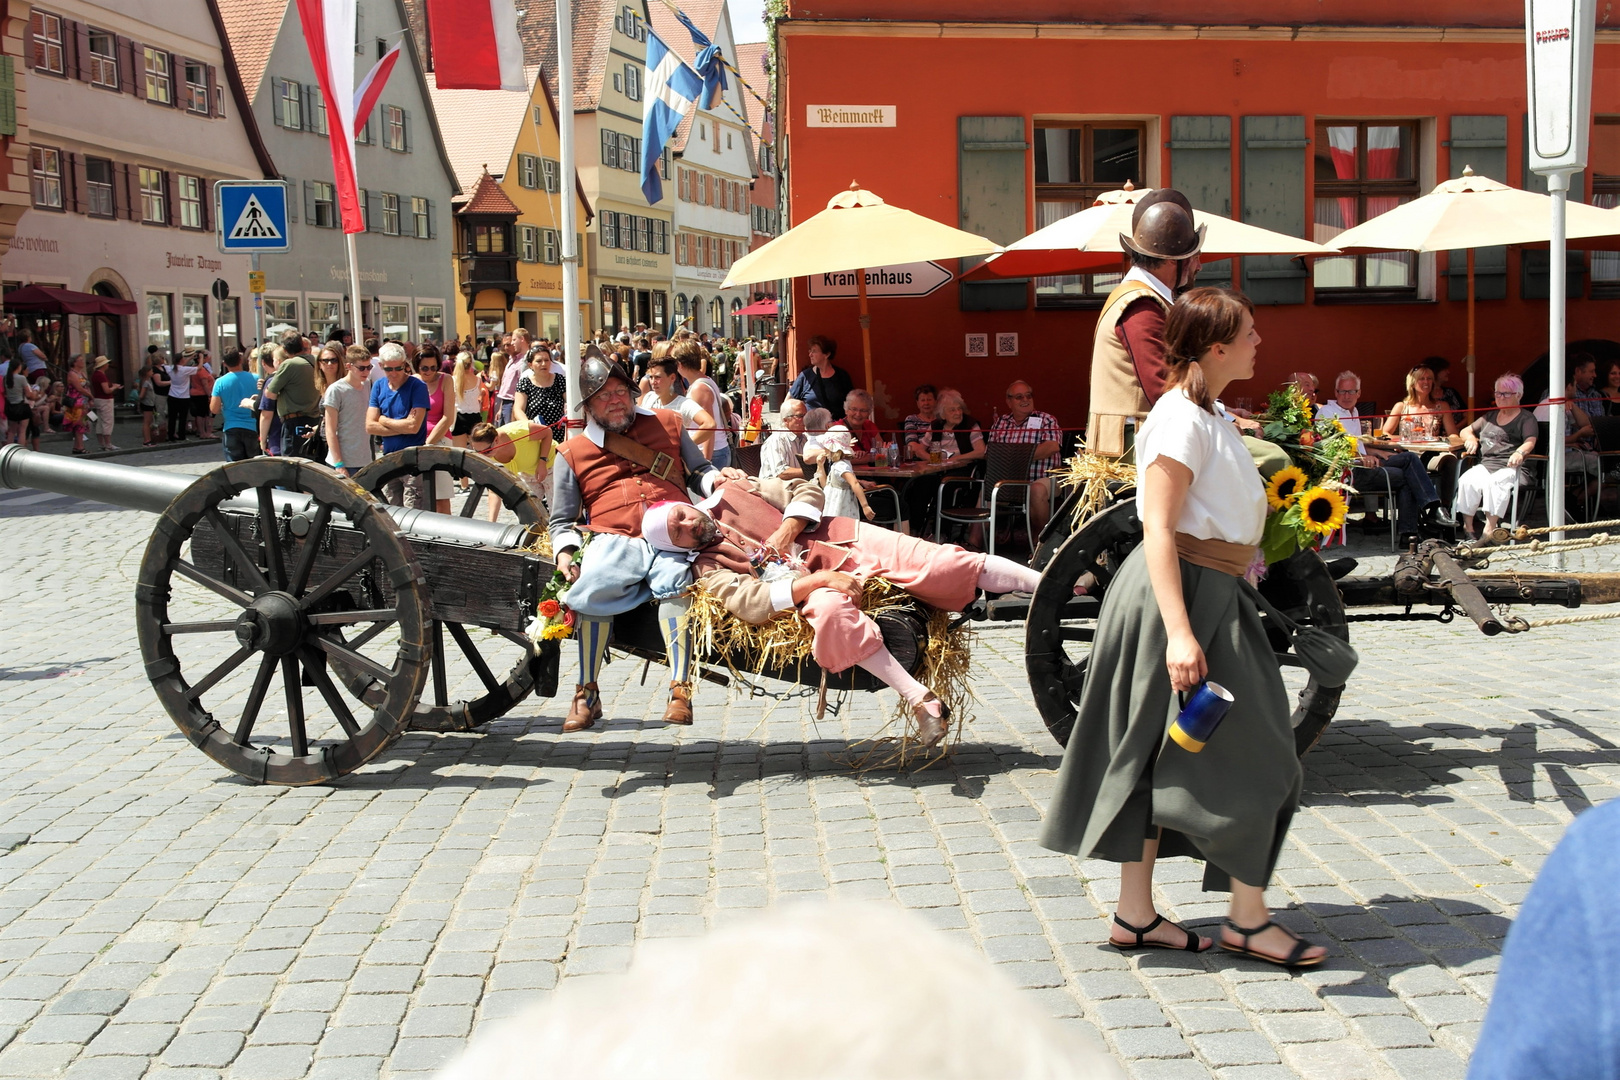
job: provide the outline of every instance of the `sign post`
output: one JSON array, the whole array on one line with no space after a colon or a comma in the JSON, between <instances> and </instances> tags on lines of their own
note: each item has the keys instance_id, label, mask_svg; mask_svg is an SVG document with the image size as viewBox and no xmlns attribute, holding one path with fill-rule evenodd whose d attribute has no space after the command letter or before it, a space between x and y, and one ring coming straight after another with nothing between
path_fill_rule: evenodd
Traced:
<instances>
[{"instance_id":1,"label":"sign post","mask_svg":"<svg viewBox=\"0 0 1620 1080\"><path fill-rule=\"evenodd\" d=\"M288 223L286 184L279 181L217 181L215 185L215 217L220 251L228 253L248 253L251 257L250 288L254 301L256 341L262 345L264 338L263 298L264 278L260 268L260 255L265 252L286 252L290 246Z\"/></svg>"},{"instance_id":2,"label":"sign post","mask_svg":"<svg viewBox=\"0 0 1620 1080\"><path fill-rule=\"evenodd\" d=\"M1565 212L1570 176L1585 168L1588 146L1596 0L1526 0L1527 83L1530 120L1528 153L1531 170L1545 177L1552 200L1549 258L1549 426L1547 507L1553 540L1562 540L1564 517L1565 443L1565 366L1566 258ZM1557 566L1565 564L1562 552L1555 555Z\"/></svg>"}]
</instances>

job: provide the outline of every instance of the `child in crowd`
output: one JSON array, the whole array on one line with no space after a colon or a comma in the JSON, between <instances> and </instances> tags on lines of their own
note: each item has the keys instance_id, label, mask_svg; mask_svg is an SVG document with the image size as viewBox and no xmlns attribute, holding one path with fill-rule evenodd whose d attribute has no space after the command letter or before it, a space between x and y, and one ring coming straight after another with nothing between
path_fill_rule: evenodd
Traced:
<instances>
[{"instance_id":1,"label":"child in crowd","mask_svg":"<svg viewBox=\"0 0 1620 1080\"><path fill-rule=\"evenodd\" d=\"M876 516L867 501L862 483L854 473L850 459L853 455L852 432L840 425L827 430L807 443L804 459L807 463L815 464L824 490L824 515L871 520Z\"/></svg>"}]
</instances>

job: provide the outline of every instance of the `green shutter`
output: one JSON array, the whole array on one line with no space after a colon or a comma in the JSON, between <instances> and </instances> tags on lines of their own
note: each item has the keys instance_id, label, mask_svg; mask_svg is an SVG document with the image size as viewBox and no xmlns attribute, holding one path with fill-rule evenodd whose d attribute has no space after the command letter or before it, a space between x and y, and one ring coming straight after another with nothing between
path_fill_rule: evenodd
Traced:
<instances>
[{"instance_id":1,"label":"green shutter","mask_svg":"<svg viewBox=\"0 0 1620 1080\"><path fill-rule=\"evenodd\" d=\"M1304 237L1306 225L1305 193L1308 140L1303 116L1247 116L1242 118L1242 221L1296 237ZM1307 273L1301 264L1286 256L1248 257L1243 260L1243 289L1256 304L1303 304Z\"/></svg>"},{"instance_id":2,"label":"green shutter","mask_svg":"<svg viewBox=\"0 0 1620 1080\"><path fill-rule=\"evenodd\" d=\"M14 57L0 55L0 135L15 136L17 132Z\"/></svg>"},{"instance_id":3,"label":"green shutter","mask_svg":"<svg viewBox=\"0 0 1620 1080\"><path fill-rule=\"evenodd\" d=\"M1460 177L1465 166L1472 168L1474 174L1511 184L1508 168L1506 116L1481 115L1477 116L1452 116L1450 122L1449 156L1451 178ZM1480 300L1506 299L1506 247L1477 248L1475 256L1475 297ZM1467 297L1467 275L1466 252L1449 253L1446 271L1448 298L1453 301L1465 301Z\"/></svg>"},{"instance_id":4,"label":"green shutter","mask_svg":"<svg viewBox=\"0 0 1620 1080\"><path fill-rule=\"evenodd\" d=\"M1172 116L1170 126L1171 175L1170 185L1185 194L1196 209L1227 217L1231 217L1231 118L1226 116ZM1199 284L1230 285L1232 270L1231 259L1203 265L1199 275Z\"/></svg>"},{"instance_id":5,"label":"green shutter","mask_svg":"<svg viewBox=\"0 0 1620 1080\"><path fill-rule=\"evenodd\" d=\"M1028 146L1023 116L959 116L959 227L1004 245L1023 237L1027 231L1027 205L1026 166ZM1029 279L960 282L960 308L965 311L1024 310L1029 306ZM964 273L981 260L968 258L960 262Z\"/></svg>"},{"instance_id":6,"label":"green shutter","mask_svg":"<svg viewBox=\"0 0 1620 1080\"><path fill-rule=\"evenodd\" d=\"M1547 300L1550 296L1550 252L1543 250L1521 249L1521 298L1528 300ZM1585 292L1584 276L1586 271L1585 252L1577 250L1566 250L1566 298L1581 299ZM1546 194L1548 190L1546 178L1530 170L1528 147L1529 143L1528 116L1522 113L1522 145L1525 149L1522 171L1523 189ZM1568 194L1569 201L1585 201L1585 171L1571 175Z\"/></svg>"}]
</instances>

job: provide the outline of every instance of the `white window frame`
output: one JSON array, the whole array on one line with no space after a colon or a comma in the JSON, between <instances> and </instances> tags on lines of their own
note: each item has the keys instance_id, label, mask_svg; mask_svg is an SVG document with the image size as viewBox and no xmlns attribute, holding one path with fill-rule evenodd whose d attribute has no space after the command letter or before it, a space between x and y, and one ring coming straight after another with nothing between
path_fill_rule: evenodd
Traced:
<instances>
[{"instance_id":1,"label":"white window frame","mask_svg":"<svg viewBox=\"0 0 1620 1080\"><path fill-rule=\"evenodd\" d=\"M116 172L111 159L87 157L85 162L86 168L86 192L87 212L89 216L107 219L116 217L116 201L114 190ZM92 162L100 162L107 167L107 180L104 182L92 180L90 176L90 166ZM101 205L104 196L105 203Z\"/></svg>"},{"instance_id":2,"label":"white window frame","mask_svg":"<svg viewBox=\"0 0 1620 1080\"><path fill-rule=\"evenodd\" d=\"M135 166L138 170L138 182L142 200L141 219L142 223L168 225L167 200L170 193L166 190L164 170L143 166ZM155 185L149 185L148 179L155 179Z\"/></svg>"},{"instance_id":3,"label":"white window frame","mask_svg":"<svg viewBox=\"0 0 1620 1080\"><path fill-rule=\"evenodd\" d=\"M199 230L204 229L203 206L204 183L200 177L176 173L176 190L173 195L178 201L178 211L179 225L184 228Z\"/></svg>"},{"instance_id":4,"label":"white window frame","mask_svg":"<svg viewBox=\"0 0 1620 1080\"><path fill-rule=\"evenodd\" d=\"M405 115L403 108L393 105L383 105L383 143L386 149L402 153L406 151L407 140Z\"/></svg>"},{"instance_id":5,"label":"white window frame","mask_svg":"<svg viewBox=\"0 0 1620 1080\"><path fill-rule=\"evenodd\" d=\"M64 156L59 149L34 145L31 149L32 203L34 207L56 210L64 210L64 194L62 168Z\"/></svg>"},{"instance_id":6,"label":"white window frame","mask_svg":"<svg viewBox=\"0 0 1620 1080\"><path fill-rule=\"evenodd\" d=\"M90 83L95 86L116 90L120 89L117 52L117 36L110 31L90 29L89 36ZM99 39L105 42L108 52L98 52L95 45Z\"/></svg>"},{"instance_id":7,"label":"white window frame","mask_svg":"<svg viewBox=\"0 0 1620 1080\"><path fill-rule=\"evenodd\" d=\"M411 235L420 239L429 239L431 231L430 212L428 204L429 200L424 197L412 196L411 201L411 207L413 230Z\"/></svg>"},{"instance_id":8,"label":"white window frame","mask_svg":"<svg viewBox=\"0 0 1620 1080\"><path fill-rule=\"evenodd\" d=\"M209 89L207 81L207 65L201 61L186 59L182 61L183 75L186 87L186 110L193 115L207 115L211 113ZM197 73L201 82L192 81L191 74L194 69Z\"/></svg>"},{"instance_id":9,"label":"white window frame","mask_svg":"<svg viewBox=\"0 0 1620 1080\"><path fill-rule=\"evenodd\" d=\"M518 228L518 252L520 261L528 263L536 263L540 261L539 248L539 229L535 226L521 223Z\"/></svg>"},{"instance_id":10,"label":"white window frame","mask_svg":"<svg viewBox=\"0 0 1620 1080\"><path fill-rule=\"evenodd\" d=\"M561 262L560 231L543 227L540 231L540 261L546 264L559 265Z\"/></svg>"},{"instance_id":11,"label":"white window frame","mask_svg":"<svg viewBox=\"0 0 1620 1080\"><path fill-rule=\"evenodd\" d=\"M382 231L384 235L400 236L401 212L400 196L395 193L385 193L379 193L381 202Z\"/></svg>"},{"instance_id":12,"label":"white window frame","mask_svg":"<svg viewBox=\"0 0 1620 1080\"><path fill-rule=\"evenodd\" d=\"M540 163L541 187L547 193L559 193L561 189L560 176L560 163L557 159L541 158Z\"/></svg>"},{"instance_id":13,"label":"white window frame","mask_svg":"<svg viewBox=\"0 0 1620 1080\"><path fill-rule=\"evenodd\" d=\"M540 188L540 171L539 158L535 155L520 153L517 156L519 187L534 190Z\"/></svg>"},{"instance_id":14,"label":"white window frame","mask_svg":"<svg viewBox=\"0 0 1620 1080\"><path fill-rule=\"evenodd\" d=\"M291 130L304 130L303 105L303 85L293 80L281 80L279 84L281 89L280 106L281 126ZM296 118L296 123L292 122Z\"/></svg>"},{"instance_id":15,"label":"white window frame","mask_svg":"<svg viewBox=\"0 0 1620 1080\"><path fill-rule=\"evenodd\" d=\"M321 228L336 228L340 224L338 210L336 189L334 184L322 181L311 181L311 199L314 217L308 224Z\"/></svg>"},{"instance_id":16,"label":"white window frame","mask_svg":"<svg viewBox=\"0 0 1620 1080\"><path fill-rule=\"evenodd\" d=\"M174 76L168 52L150 47L144 47L144 64L145 96L147 100L171 106L174 100Z\"/></svg>"},{"instance_id":17,"label":"white window frame","mask_svg":"<svg viewBox=\"0 0 1620 1080\"><path fill-rule=\"evenodd\" d=\"M39 17L39 26L33 29L33 46L35 54L35 70L57 75L66 76L63 19L59 16L41 11L31 13ZM54 36L51 31L54 25Z\"/></svg>"}]
</instances>

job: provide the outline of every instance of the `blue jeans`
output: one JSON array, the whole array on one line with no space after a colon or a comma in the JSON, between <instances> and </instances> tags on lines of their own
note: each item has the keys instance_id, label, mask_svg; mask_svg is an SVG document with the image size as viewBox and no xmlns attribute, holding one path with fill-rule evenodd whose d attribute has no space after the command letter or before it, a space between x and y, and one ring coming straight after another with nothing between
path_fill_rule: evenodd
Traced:
<instances>
[{"instance_id":1,"label":"blue jeans","mask_svg":"<svg viewBox=\"0 0 1620 1080\"><path fill-rule=\"evenodd\" d=\"M499 417L498 426L510 423L515 404L514 400L504 399L499 399Z\"/></svg>"},{"instance_id":2,"label":"blue jeans","mask_svg":"<svg viewBox=\"0 0 1620 1080\"><path fill-rule=\"evenodd\" d=\"M257 431L249 428L227 428L223 433L222 445L225 461L230 462L245 460L260 455L260 447Z\"/></svg>"},{"instance_id":3,"label":"blue jeans","mask_svg":"<svg viewBox=\"0 0 1620 1080\"><path fill-rule=\"evenodd\" d=\"M717 468L722 469L730 466L732 458L732 447L729 442L725 447L719 449L714 452L711 458L711 463Z\"/></svg>"},{"instance_id":4,"label":"blue jeans","mask_svg":"<svg viewBox=\"0 0 1620 1080\"><path fill-rule=\"evenodd\" d=\"M1376 473L1386 474L1396 499L1397 529L1401 534L1418 532L1423 509L1440 504L1439 494L1425 464L1419 455L1409 452L1399 452L1386 457L1379 468L1355 468L1352 473L1352 484L1363 494L1379 494L1384 485L1382 479L1369 475Z\"/></svg>"}]
</instances>

